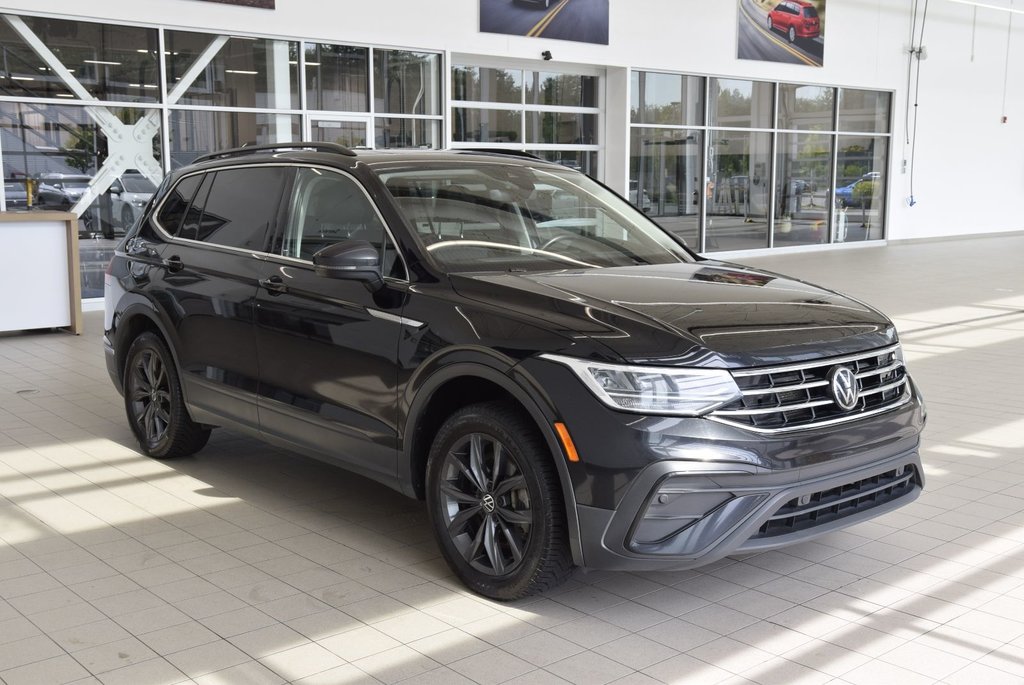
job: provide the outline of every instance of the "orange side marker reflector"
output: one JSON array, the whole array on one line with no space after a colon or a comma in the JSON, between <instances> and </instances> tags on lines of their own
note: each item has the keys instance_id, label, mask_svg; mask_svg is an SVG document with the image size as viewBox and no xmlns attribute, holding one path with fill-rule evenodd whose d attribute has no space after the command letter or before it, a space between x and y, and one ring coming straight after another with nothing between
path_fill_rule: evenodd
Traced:
<instances>
[{"instance_id":1,"label":"orange side marker reflector","mask_svg":"<svg viewBox=\"0 0 1024 685\"><path fill-rule=\"evenodd\" d=\"M563 447L570 462L579 462L579 456L567 428L563 422L555 422L554 426L562 443Z\"/></svg>"}]
</instances>

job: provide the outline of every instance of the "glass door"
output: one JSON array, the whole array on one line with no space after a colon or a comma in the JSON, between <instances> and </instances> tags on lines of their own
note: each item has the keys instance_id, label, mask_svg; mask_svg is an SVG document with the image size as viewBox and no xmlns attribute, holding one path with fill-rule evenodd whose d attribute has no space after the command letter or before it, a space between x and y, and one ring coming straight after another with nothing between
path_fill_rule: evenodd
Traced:
<instances>
[{"instance_id":1,"label":"glass door","mask_svg":"<svg viewBox=\"0 0 1024 685\"><path fill-rule=\"evenodd\" d=\"M370 147L370 119L366 117L338 116L325 115L310 115L308 120L307 140L314 142L324 142L337 143L350 148L365 147Z\"/></svg>"}]
</instances>

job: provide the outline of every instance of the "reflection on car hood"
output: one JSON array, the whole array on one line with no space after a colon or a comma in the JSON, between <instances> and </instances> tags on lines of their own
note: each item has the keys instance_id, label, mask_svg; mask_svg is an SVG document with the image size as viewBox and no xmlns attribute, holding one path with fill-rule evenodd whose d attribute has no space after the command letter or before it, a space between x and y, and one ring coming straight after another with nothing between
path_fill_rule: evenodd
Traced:
<instances>
[{"instance_id":1,"label":"reflection on car hood","mask_svg":"<svg viewBox=\"0 0 1024 685\"><path fill-rule=\"evenodd\" d=\"M691 263L536 273L468 274L452 276L453 285L464 296L544 319L562 331L585 335L606 345L618 355L631 362L734 367L785 363L867 350L896 342L896 332L887 318L870 307L840 294L775 274L717 262Z\"/></svg>"}]
</instances>

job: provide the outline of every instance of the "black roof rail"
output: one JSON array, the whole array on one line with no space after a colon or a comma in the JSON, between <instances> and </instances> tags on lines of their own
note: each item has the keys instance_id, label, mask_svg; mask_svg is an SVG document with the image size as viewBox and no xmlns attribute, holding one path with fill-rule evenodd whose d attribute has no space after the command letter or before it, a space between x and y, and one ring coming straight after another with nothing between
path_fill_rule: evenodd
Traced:
<instances>
[{"instance_id":1,"label":"black roof rail","mask_svg":"<svg viewBox=\"0 0 1024 685\"><path fill-rule=\"evenodd\" d=\"M542 161L549 161L532 153L520 150L496 148L456 148L455 152L481 153L486 154L496 154L512 156Z\"/></svg>"},{"instance_id":2,"label":"black roof rail","mask_svg":"<svg viewBox=\"0 0 1024 685\"><path fill-rule=\"evenodd\" d=\"M292 143L272 143L238 147L206 154L195 159L193 163L222 159L256 153L277 150L310 150L322 152L330 152L346 156L355 156L355 152L348 148L339 144L327 142L296 142Z\"/></svg>"}]
</instances>

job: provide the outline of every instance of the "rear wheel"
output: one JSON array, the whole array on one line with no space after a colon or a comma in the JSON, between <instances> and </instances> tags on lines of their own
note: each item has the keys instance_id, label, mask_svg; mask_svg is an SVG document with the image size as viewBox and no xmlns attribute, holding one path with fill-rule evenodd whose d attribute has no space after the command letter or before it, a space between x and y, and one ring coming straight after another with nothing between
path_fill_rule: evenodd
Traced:
<instances>
[{"instance_id":1,"label":"rear wheel","mask_svg":"<svg viewBox=\"0 0 1024 685\"><path fill-rule=\"evenodd\" d=\"M437 433L427 464L427 490L428 512L443 555L455 574L469 587L482 595L501 600L512 600L540 592L564 582L572 568L561 488L551 456L532 423L516 407L495 401L469 406L453 414Z\"/></svg>"},{"instance_id":2,"label":"rear wheel","mask_svg":"<svg viewBox=\"0 0 1024 685\"><path fill-rule=\"evenodd\" d=\"M149 456L162 459L191 455L201 449L209 439L211 430L192 421L185 406L180 384L170 352L161 339L152 332L146 332L134 340L128 351L124 374L124 396L126 411L130 426L143 452Z\"/></svg>"}]
</instances>

